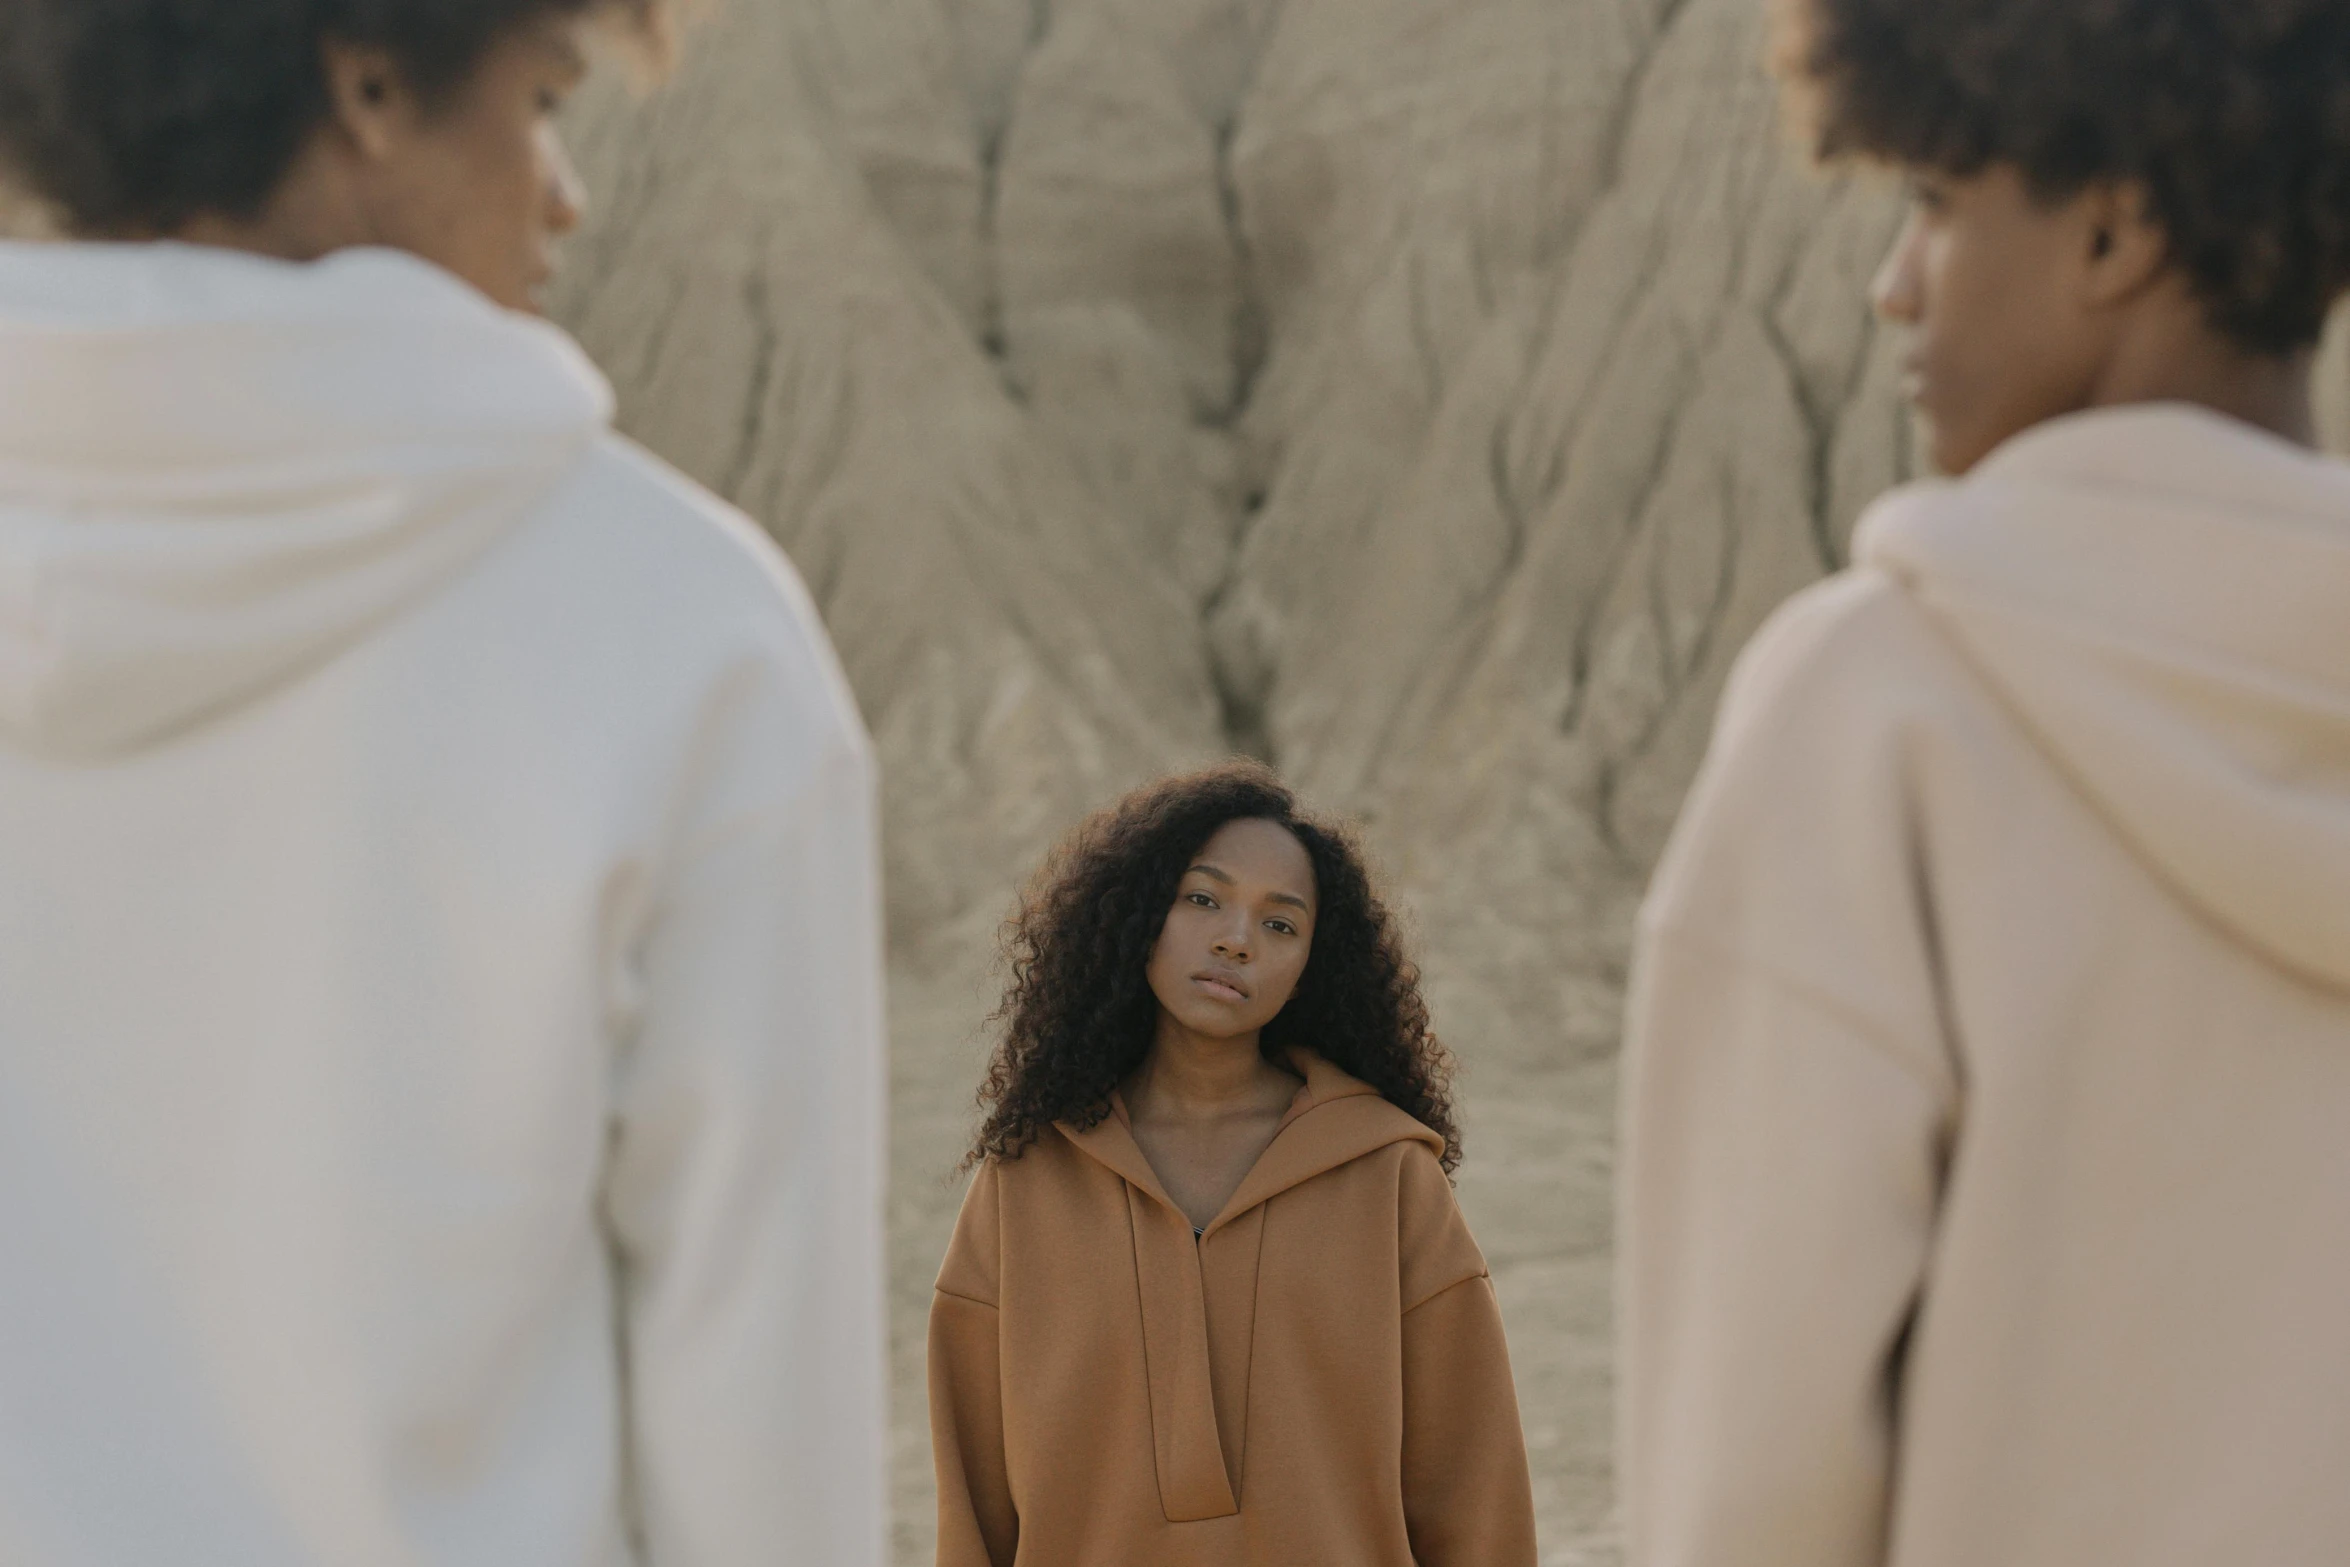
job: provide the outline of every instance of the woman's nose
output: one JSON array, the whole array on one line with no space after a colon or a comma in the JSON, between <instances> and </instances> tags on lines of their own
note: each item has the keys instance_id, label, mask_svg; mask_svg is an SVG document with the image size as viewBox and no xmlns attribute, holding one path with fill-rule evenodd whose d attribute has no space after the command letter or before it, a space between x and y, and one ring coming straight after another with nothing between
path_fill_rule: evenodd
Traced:
<instances>
[{"instance_id":1,"label":"woman's nose","mask_svg":"<svg viewBox=\"0 0 2350 1567\"><path fill-rule=\"evenodd\" d=\"M588 199L585 186L558 133L551 125L541 128L540 149L545 202L543 220L548 231L559 237L575 231L583 220Z\"/></svg>"},{"instance_id":2,"label":"woman's nose","mask_svg":"<svg viewBox=\"0 0 2350 1567\"><path fill-rule=\"evenodd\" d=\"M1212 944L1212 950L1219 956L1235 962L1247 962L1251 956L1245 930L1225 933Z\"/></svg>"},{"instance_id":3,"label":"woman's nose","mask_svg":"<svg viewBox=\"0 0 2350 1567\"><path fill-rule=\"evenodd\" d=\"M1871 301L1879 318L1897 325L1915 325L1922 314L1922 298L1917 253L1921 238L1921 226L1914 211L1874 278L1871 287Z\"/></svg>"}]
</instances>

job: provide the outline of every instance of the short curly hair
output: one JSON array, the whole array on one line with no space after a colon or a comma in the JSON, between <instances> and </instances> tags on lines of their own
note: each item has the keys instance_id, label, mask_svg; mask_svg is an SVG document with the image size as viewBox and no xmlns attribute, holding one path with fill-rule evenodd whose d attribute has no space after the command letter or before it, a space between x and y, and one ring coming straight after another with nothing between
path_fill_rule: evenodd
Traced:
<instances>
[{"instance_id":1,"label":"short curly hair","mask_svg":"<svg viewBox=\"0 0 2350 1567\"><path fill-rule=\"evenodd\" d=\"M968 1161L1016 1159L1058 1121L1089 1129L1108 1115L1111 1093L1141 1065L1153 1041L1160 1008L1145 971L1184 874L1203 845L1227 822L1262 819L1286 828L1306 850L1315 875L1318 906L1308 961L1291 999L1260 1035L1262 1054L1279 1063L1292 1046L1305 1046L1366 1084L1444 1139L1443 1166L1454 1170L1463 1151L1451 1097L1452 1057L1434 1036L1417 975L1352 834L1307 815L1269 769L1236 762L1147 786L1085 822L1056 850L1006 930L1012 981L997 1019L1004 1029L979 1098L986 1113Z\"/></svg>"},{"instance_id":2,"label":"short curly hair","mask_svg":"<svg viewBox=\"0 0 2350 1567\"><path fill-rule=\"evenodd\" d=\"M2350 286L2350 4L2343 0L1781 0L1779 70L1798 87L1802 111L1823 158L1857 155L1967 178L1999 164L2017 169L2039 196L2057 200L2102 182L2142 184L2178 265L2219 331L2257 353L2295 353L2319 340L2329 309Z\"/></svg>"},{"instance_id":3,"label":"short curly hair","mask_svg":"<svg viewBox=\"0 0 2350 1567\"><path fill-rule=\"evenodd\" d=\"M321 51L330 39L387 49L428 104L444 100L470 78L485 52L512 29L542 17L615 9L650 27L657 13L656 0L0 0L0 158L11 178L53 204L70 227L90 235L170 234L202 214L249 220L258 213L331 110Z\"/></svg>"}]
</instances>

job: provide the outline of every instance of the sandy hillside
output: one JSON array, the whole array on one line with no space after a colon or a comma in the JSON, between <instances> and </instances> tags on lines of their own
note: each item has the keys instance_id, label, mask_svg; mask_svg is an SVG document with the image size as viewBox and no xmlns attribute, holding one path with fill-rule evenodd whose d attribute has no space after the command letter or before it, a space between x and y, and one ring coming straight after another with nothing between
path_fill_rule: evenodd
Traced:
<instances>
[{"instance_id":1,"label":"sandy hillside","mask_svg":"<svg viewBox=\"0 0 2350 1567\"><path fill-rule=\"evenodd\" d=\"M920 1337L983 1037L988 936L1038 849L1086 808L1150 773L1238 749L1270 757L1321 802L1362 816L1418 917L1442 1026L1469 1066L1465 1202L1496 1268L1521 1382L1549 1562L1607 1561L1608 1109L1628 910L1696 763L1727 663L1777 601L1837 565L1858 510L1912 463L1890 353L1860 301L1899 212L1881 185L1819 180L1789 155L1763 75L1756 0L733 0L694 36L678 79L645 101L610 87L579 112L576 146L599 200L558 307L620 384L629 429L758 516L794 556L833 625L887 766L896 1004L895 1239L901 1562L928 1560L930 1507ZM2333 375L2328 418L2350 435L2350 376Z\"/></svg>"},{"instance_id":2,"label":"sandy hillside","mask_svg":"<svg viewBox=\"0 0 2350 1567\"><path fill-rule=\"evenodd\" d=\"M1789 153L1763 73L1760 0L725 0L693 32L676 78L650 96L602 82L571 127L597 211L572 248L556 311L615 377L630 431L758 517L793 556L832 625L887 767L895 1051L893 1235L900 1563L927 1563L932 1529L920 1338L984 1039L991 932L1040 848L1084 811L1152 773L1240 750L1268 757L1323 804L1362 817L1417 921L1441 1027L1468 1065L1464 1201L1496 1271L1521 1386L1548 1563L1609 1563L1607 1305L1613 1056L1630 909L1695 766L1728 662L1777 601L1837 565L1860 508L1913 465L1887 337L1871 327L1861 293L1900 216L1882 184L1817 178ZM2350 319L2330 343L2320 381L2329 440L2350 451ZM0 234L40 230L24 204L0 190Z\"/></svg>"}]
</instances>

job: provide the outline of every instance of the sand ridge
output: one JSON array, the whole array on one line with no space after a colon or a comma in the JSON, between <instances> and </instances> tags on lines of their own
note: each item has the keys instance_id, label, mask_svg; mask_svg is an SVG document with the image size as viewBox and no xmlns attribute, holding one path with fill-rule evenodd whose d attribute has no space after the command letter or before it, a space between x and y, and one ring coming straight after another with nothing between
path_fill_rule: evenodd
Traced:
<instances>
[{"instance_id":1,"label":"sand ridge","mask_svg":"<svg viewBox=\"0 0 2350 1567\"><path fill-rule=\"evenodd\" d=\"M1631 909L1702 753L1716 697L1739 646L1786 595L1838 567L1862 506L1917 465L1890 336L1870 321L1864 290L1901 217L1882 176L1815 174L1785 138L1753 0L730 0L691 35L679 79L644 100L607 85L580 105L572 127L599 209L574 247L556 311L616 375L628 429L747 508L793 553L838 638L886 767L895 1007L892 1234L899 1561L930 1559L921 1333L995 994L987 962L996 925L1043 846L1083 812L1150 774L1238 750L1268 757L1320 804L1360 816L1416 923L1440 1027L1464 1059L1469 1158L1459 1182L1508 1314L1549 1563L1608 1562L1608 1294L1613 1058ZM2350 437L2350 331L2328 349L2328 428Z\"/></svg>"}]
</instances>

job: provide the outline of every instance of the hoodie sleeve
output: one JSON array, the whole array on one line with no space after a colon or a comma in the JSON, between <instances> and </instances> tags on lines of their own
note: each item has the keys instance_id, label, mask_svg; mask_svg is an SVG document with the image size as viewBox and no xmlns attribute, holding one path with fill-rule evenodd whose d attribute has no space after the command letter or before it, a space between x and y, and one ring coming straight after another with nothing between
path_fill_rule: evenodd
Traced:
<instances>
[{"instance_id":1,"label":"hoodie sleeve","mask_svg":"<svg viewBox=\"0 0 2350 1567\"><path fill-rule=\"evenodd\" d=\"M999 1322L999 1174L993 1161L983 1165L970 1187L934 1293L929 1330L929 1392L938 1506L937 1567L1013 1567L1020 1528L1010 1491L1000 1371Z\"/></svg>"},{"instance_id":2,"label":"hoodie sleeve","mask_svg":"<svg viewBox=\"0 0 2350 1567\"><path fill-rule=\"evenodd\" d=\"M650 893L635 963L634 1029L618 1050L604 1203L618 1282L626 1384L628 1494L646 1567L879 1567L886 1555L883 1208L885 1067L876 806L868 746L832 657L804 608L798 643L743 661L709 703L690 751L672 854Z\"/></svg>"},{"instance_id":3,"label":"hoodie sleeve","mask_svg":"<svg viewBox=\"0 0 2350 1567\"><path fill-rule=\"evenodd\" d=\"M1725 702L1715 745L1645 910L1630 1002L1619 1193L1619 1481L1629 1567L1876 1567L1884 1561L1901 1346L1923 1288L1956 1092L1939 1009L1923 849L1914 818L1918 753L1865 586L1838 585L1797 603L1749 652Z\"/></svg>"},{"instance_id":4,"label":"hoodie sleeve","mask_svg":"<svg viewBox=\"0 0 2350 1567\"><path fill-rule=\"evenodd\" d=\"M1534 1567L1537 1557L1530 1475L1503 1325L1490 1277L1438 1160L1416 1143L1408 1151L1401 1178L1402 1367L1404 1442L1402 1461L1403 1503L1413 1558L1422 1567Z\"/></svg>"}]
</instances>

